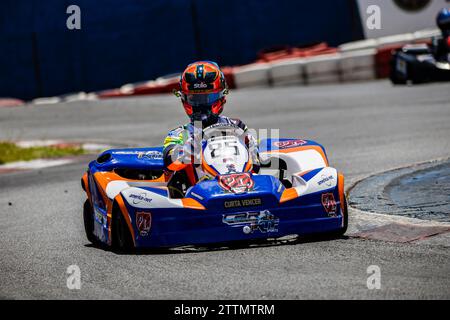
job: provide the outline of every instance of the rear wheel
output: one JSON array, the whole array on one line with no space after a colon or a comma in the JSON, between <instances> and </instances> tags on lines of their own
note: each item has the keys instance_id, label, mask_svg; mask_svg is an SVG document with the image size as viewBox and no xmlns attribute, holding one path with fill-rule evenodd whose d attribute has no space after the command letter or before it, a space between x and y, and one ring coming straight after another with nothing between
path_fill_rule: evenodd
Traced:
<instances>
[{"instance_id":1,"label":"rear wheel","mask_svg":"<svg viewBox=\"0 0 450 320\"><path fill-rule=\"evenodd\" d=\"M97 241L96 237L95 237L93 232L94 228L94 220L92 207L90 203L89 199L87 199L84 204L83 209L83 215L84 225L86 236L89 242L93 243L94 245Z\"/></svg>"},{"instance_id":2,"label":"rear wheel","mask_svg":"<svg viewBox=\"0 0 450 320\"><path fill-rule=\"evenodd\" d=\"M337 236L342 236L346 233L348 226L348 213L347 200L345 194L344 196L344 208L342 212L343 218L343 227L339 230L336 233Z\"/></svg>"},{"instance_id":3,"label":"rear wheel","mask_svg":"<svg viewBox=\"0 0 450 320\"><path fill-rule=\"evenodd\" d=\"M115 206L113 214L112 233L113 234L112 245L113 249L122 252L129 252L134 248L132 237L131 235L124 217L119 208Z\"/></svg>"},{"instance_id":4,"label":"rear wheel","mask_svg":"<svg viewBox=\"0 0 450 320\"><path fill-rule=\"evenodd\" d=\"M342 213L344 222L343 225L342 229L339 231L340 235L341 236L345 234L347 230L348 226L348 213L347 200L345 194L344 197L344 209Z\"/></svg>"}]
</instances>

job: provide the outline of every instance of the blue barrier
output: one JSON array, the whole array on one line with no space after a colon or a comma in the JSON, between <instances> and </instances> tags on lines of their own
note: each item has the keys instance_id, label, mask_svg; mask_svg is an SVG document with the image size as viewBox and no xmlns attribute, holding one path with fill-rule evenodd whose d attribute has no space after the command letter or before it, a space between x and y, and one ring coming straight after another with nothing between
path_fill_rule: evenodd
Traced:
<instances>
[{"instance_id":1,"label":"blue barrier","mask_svg":"<svg viewBox=\"0 0 450 320\"><path fill-rule=\"evenodd\" d=\"M323 0L319 2L278 0L212 0L74 0L70 1L52 0L3 0L0 5L0 95L29 99L41 96L49 96L78 91L92 91L116 87L126 83L152 79L162 75L182 70L189 62L202 58L216 60L222 65L231 65L248 63L254 60L259 50L279 44L294 45L318 41L326 41L332 45L363 38L359 18L355 18L356 11L352 10L352 0ZM81 8L81 30L67 30L66 25L66 8L73 3Z\"/></svg>"},{"instance_id":2,"label":"blue barrier","mask_svg":"<svg viewBox=\"0 0 450 320\"><path fill-rule=\"evenodd\" d=\"M199 50L201 58L208 58L219 61L223 64L243 64L255 60L258 51L265 48L283 45L288 45L292 46L324 41L331 45L336 45L356 39L362 39L362 31L355 31L360 25L353 26L353 16L356 12L352 6L352 1L344 0L299 1L285 0L253 0L249 1L233 0L194 0L198 18L196 22L200 40L200 46ZM357 17L358 24L360 24L359 18Z\"/></svg>"}]
</instances>

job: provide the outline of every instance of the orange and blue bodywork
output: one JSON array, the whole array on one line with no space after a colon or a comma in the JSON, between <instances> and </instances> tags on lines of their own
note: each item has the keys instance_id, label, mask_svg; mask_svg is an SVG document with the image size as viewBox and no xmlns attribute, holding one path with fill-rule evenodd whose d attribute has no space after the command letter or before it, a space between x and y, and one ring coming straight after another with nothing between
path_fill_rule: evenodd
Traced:
<instances>
[{"instance_id":1,"label":"orange and blue bodywork","mask_svg":"<svg viewBox=\"0 0 450 320\"><path fill-rule=\"evenodd\" d=\"M82 178L82 184L91 205L94 223L94 236L100 241L108 245L112 244L112 225L113 215L123 215L135 247L168 247L281 237L288 235L302 235L338 231L344 227L346 216L344 189L344 176L328 166L328 159L322 146L312 141L291 139L274 140L268 139L260 143L260 152L285 157L287 153L302 155L302 151L313 152L322 166L293 173L292 185L286 185L275 175L265 174L263 169L258 175L249 172L228 176L218 175L212 179L201 181L187 190L183 199L174 199L170 197L167 184L170 173L165 170L162 157L162 147L131 149L115 149L106 151L89 164L89 168Z\"/></svg>"}]
</instances>

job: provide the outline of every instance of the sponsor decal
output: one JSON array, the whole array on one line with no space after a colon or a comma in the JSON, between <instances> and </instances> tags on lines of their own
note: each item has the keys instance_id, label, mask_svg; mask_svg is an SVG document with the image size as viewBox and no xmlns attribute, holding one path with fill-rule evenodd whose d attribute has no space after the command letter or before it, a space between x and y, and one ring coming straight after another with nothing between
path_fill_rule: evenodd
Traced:
<instances>
[{"instance_id":1,"label":"sponsor decal","mask_svg":"<svg viewBox=\"0 0 450 320\"><path fill-rule=\"evenodd\" d=\"M252 228L249 226L244 226L243 228L243 232L244 234L248 234L252 233Z\"/></svg>"},{"instance_id":2,"label":"sponsor decal","mask_svg":"<svg viewBox=\"0 0 450 320\"><path fill-rule=\"evenodd\" d=\"M254 185L254 181L249 173L234 173L232 174L222 175L218 177L219 184L225 191L230 192L237 194L244 193L249 191L253 189Z\"/></svg>"},{"instance_id":3,"label":"sponsor decal","mask_svg":"<svg viewBox=\"0 0 450 320\"><path fill-rule=\"evenodd\" d=\"M137 155L139 159L140 158L146 157L160 159L158 158L162 159L162 153L158 151L154 150L146 151L147 152L135 150L126 150L124 151L115 151L110 153L113 155Z\"/></svg>"},{"instance_id":4,"label":"sponsor decal","mask_svg":"<svg viewBox=\"0 0 450 320\"><path fill-rule=\"evenodd\" d=\"M301 146L307 144L307 141L299 139L295 139L297 140L278 141L274 142L274 145L280 149L292 148L294 147Z\"/></svg>"},{"instance_id":5,"label":"sponsor decal","mask_svg":"<svg viewBox=\"0 0 450 320\"><path fill-rule=\"evenodd\" d=\"M208 85L206 83L202 82L200 83L196 83L193 85L194 89L204 89L208 87Z\"/></svg>"},{"instance_id":6,"label":"sponsor decal","mask_svg":"<svg viewBox=\"0 0 450 320\"><path fill-rule=\"evenodd\" d=\"M157 151L148 151L146 152L139 152L138 154L138 158L140 159L145 158L143 159L158 160L162 160L163 158L163 156L161 152Z\"/></svg>"},{"instance_id":7,"label":"sponsor decal","mask_svg":"<svg viewBox=\"0 0 450 320\"><path fill-rule=\"evenodd\" d=\"M136 212L136 226L139 232L140 236L146 236L148 235L151 228L152 218L151 213L147 212Z\"/></svg>"},{"instance_id":8,"label":"sponsor decal","mask_svg":"<svg viewBox=\"0 0 450 320\"><path fill-rule=\"evenodd\" d=\"M210 129L217 128L229 129L231 128L242 129L239 126L234 123L224 123L218 122L216 123L211 125L203 129L203 131L206 131Z\"/></svg>"},{"instance_id":9,"label":"sponsor decal","mask_svg":"<svg viewBox=\"0 0 450 320\"><path fill-rule=\"evenodd\" d=\"M259 212L252 212L242 213L227 215L223 215L223 223L235 227L242 227L242 229L245 234L249 234L259 230L262 233L274 232L278 232L279 219L268 210L264 210Z\"/></svg>"},{"instance_id":10,"label":"sponsor decal","mask_svg":"<svg viewBox=\"0 0 450 320\"><path fill-rule=\"evenodd\" d=\"M257 206L262 205L262 199L260 198L253 198L249 199L242 199L226 201L224 203L224 207L227 209L231 208L242 207Z\"/></svg>"},{"instance_id":11,"label":"sponsor decal","mask_svg":"<svg viewBox=\"0 0 450 320\"><path fill-rule=\"evenodd\" d=\"M317 182L320 187L322 184L326 184L325 185L330 187L332 184L333 179L334 181L334 177L332 175L328 176L327 176L323 174L321 177L322 179Z\"/></svg>"},{"instance_id":12,"label":"sponsor decal","mask_svg":"<svg viewBox=\"0 0 450 320\"><path fill-rule=\"evenodd\" d=\"M94 206L94 210L95 220L99 223L103 225L106 225L107 221L106 217L103 214L99 209Z\"/></svg>"},{"instance_id":13,"label":"sponsor decal","mask_svg":"<svg viewBox=\"0 0 450 320\"><path fill-rule=\"evenodd\" d=\"M138 204L142 202L152 203L152 199L147 197L147 194L145 192L138 195L139 194L131 194L130 193L129 198L133 199L132 202L134 204Z\"/></svg>"},{"instance_id":14,"label":"sponsor decal","mask_svg":"<svg viewBox=\"0 0 450 320\"><path fill-rule=\"evenodd\" d=\"M201 196L194 192L191 192L190 194L195 197L201 200L204 200L204 197Z\"/></svg>"},{"instance_id":15,"label":"sponsor decal","mask_svg":"<svg viewBox=\"0 0 450 320\"><path fill-rule=\"evenodd\" d=\"M322 194L321 199L322 204L324 208L324 209L329 216L335 216L336 214L337 205L334 197L333 193L325 193L327 194Z\"/></svg>"},{"instance_id":16,"label":"sponsor decal","mask_svg":"<svg viewBox=\"0 0 450 320\"><path fill-rule=\"evenodd\" d=\"M236 168L234 163L230 164L227 164L226 167L228 171L228 173L233 173L237 172Z\"/></svg>"},{"instance_id":17,"label":"sponsor decal","mask_svg":"<svg viewBox=\"0 0 450 320\"><path fill-rule=\"evenodd\" d=\"M111 153L114 155L134 155L139 154L139 151L115 151Z\"/></svg>"}]
</instances>

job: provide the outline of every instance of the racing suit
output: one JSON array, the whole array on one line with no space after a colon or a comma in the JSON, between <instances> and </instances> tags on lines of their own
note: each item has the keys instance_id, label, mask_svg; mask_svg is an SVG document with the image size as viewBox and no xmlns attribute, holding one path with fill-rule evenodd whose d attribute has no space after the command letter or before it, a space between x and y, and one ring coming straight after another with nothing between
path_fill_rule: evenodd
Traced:
<instances>
[{"instance_id":1,"label":"racing suit","mask_svg":"<svg viewBox=\"0 0 450 320\"><path fill-rule=\"evenodd\" d=\"M186 166L177 161L172 160L174 159L173 153L176 152L176 148L184 145L193 136L196 129L192 123L189 123L178 127L170 131L164 141L163 156L165 167L170 171L176 171L183 170ZM243 130L246 135L245 138L247 146L249 149L253 165L253 172L258 173L260 166L256 138L248 132L248 128L240 119L234 119L224 116L218 116L216 124L228 124L237 126ZM212 178L201 169L201 166L194 166L195 170L194 174L195 178L191 183L195 183L206 178Z\"/></svg>"}]
</instances>

